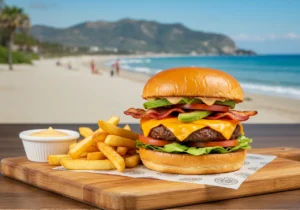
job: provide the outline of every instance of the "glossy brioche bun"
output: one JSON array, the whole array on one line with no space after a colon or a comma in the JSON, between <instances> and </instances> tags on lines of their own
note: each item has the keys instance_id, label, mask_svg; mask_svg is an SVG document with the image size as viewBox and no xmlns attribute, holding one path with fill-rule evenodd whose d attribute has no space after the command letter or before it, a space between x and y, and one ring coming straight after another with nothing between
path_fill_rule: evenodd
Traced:
<instances>
[{"instance_id":1,"label":"glossy brioche bun","mask_svg":"<svg viewBox=\"0 0 300 210\"><path fill-rule=\"evenodd\" d=\"M174 97L197 97L216 98L229 100L233 100L238 103L243 101L243 91L238 81L233 77L225 72L218 70L208 68L194 67L182 67L178 68L175 68L162 71L150 78L144 87L142 97L145 99L153 98Z\"/></svg>"},{"instance_id":2,"label":"glossy brioche bun","mask_svg":"<svg viewBox=\"0 0 300 210\"><path fill-rule=\"evenodd\" d=\"M246 155L246 150L238 150L238 151L225 154L210 154L206 155L196 156L185 154L176 154L159 152L151 150L147 150L141 147L139 150L140 157L144 165L148 168L156 171L168 173L199 175L202 174L214 174L219 173L230 172L235 171L241 168L244 162Z\"/></svg>"}]
</instances>

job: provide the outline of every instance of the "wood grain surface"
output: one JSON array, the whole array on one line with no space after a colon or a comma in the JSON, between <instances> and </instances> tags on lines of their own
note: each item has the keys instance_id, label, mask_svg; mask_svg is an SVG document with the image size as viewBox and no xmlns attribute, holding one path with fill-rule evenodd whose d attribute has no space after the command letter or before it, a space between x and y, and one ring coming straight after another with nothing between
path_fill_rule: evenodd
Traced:
<instances>
[{"instance_id":1,"label":"wood grain surface","mask_svg":"<svg viewBox=\"0 0 300 210\"><path fill-rule=\"evenodd\" d=\"M276 159L247 179L238 190L234 190L205 185L171 182L153 179L138 179L118 176L86 173L77 173L69 171L56 171L46 163L37 163L29 161L26 157L17 157L15 158L6 158L1 160L1 170L4 175L12 178L74 199L97 207L108 209L153 209L170 207L186 205L247 196L294 189L300 188L300 162L290 160L281 158ZM267 153L272 154L272 148L268 148ZM277 147L274 152L278 153ZM290 150L296 150L291 147Z\"/></svg>"},{"instance_id":2,"label":"wood grain surface","mask_svg":"<svg viewBox=\"0 0 300 210\"><path fill-rule=\"evenodd\" d=\"M19 182L0 175L0 208L71 208L75 209L92 208L91 206L66 198L62 196L45 191ZM270 194L215 202L178 207L181 209L195 209L204 208L208 209L233 208L266 208L270 209L281 208L296 208L300 206L300 190L290 191ZM273 146L280 147L284 146L293 147L300 147L300 125L251 125L247 124L245 127L246 134L254 139L253 147L268 147ZM0 125L0 158L24 155L24 151L21 142L18 138L18 133L23 130L38 128L44 128L49 125ZM277 153L283 150L284 155L293 153L291 159L297 159L296 151L290 148L277 148ZM57 128L77 129L80 125L68 125L51 125ZM278 186L279 181L273 181L269 188ZM196 195L186 192L192 201ZM286 163L284 162L277 166L283 169ZM138 125L132 125L133 128L138 132ZM169 199L175 200L181 200L174 197L169 197ZM139 205L145 205L142 201ZM148 200L148 202L153 202L153 200ZM264 182L260 185L266 185ZM91 189L87 188L88 192ZM64 188L64 186L59 187ZM283 186L288 188L288 186Z\"/></svg>"},{"instance_id":3,"label":"wood grain surface","mask_svg":"<svg viewBox=\"0 0 300 210\"><path fill-rule=\"evenodd\" d=\"M250 149L248 152L250 153L257 154L274 155L280 158L283 158L293 160L300 161L300 150L299 148L283 147L274 147L270 148L258 148Z\"/></svg>"}]
</instances>

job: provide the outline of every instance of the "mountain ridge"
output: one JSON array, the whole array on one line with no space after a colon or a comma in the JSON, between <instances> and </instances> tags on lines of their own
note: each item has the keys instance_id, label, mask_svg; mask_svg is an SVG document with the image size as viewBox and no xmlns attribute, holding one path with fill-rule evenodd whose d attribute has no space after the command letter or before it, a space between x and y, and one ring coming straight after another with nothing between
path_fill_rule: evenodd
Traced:
<instances>
[{"instance_id":1,"label":"mountain ridge","mask_svg":"<svg viewBox=\"0 0 300 210\"><path fill-rule=\"evenodd\" d=\"M41 41L55 42L69 46L74 46L85 47L96 46L102 48L115 48L119 50L135 53L143 52L166 53L201 54L231 55L236 54L237 48L233 40L229 37L222 34L207 32L193 30L180 23L160 23L156 21L140 20L126 18L116 21L106 21L102 20L96 21L88 21L76 24L72 26L64 28L58 28L50 26L40 25L34 25L31 29L30 33L35 37Z\"/></svg>"}]
</instances>

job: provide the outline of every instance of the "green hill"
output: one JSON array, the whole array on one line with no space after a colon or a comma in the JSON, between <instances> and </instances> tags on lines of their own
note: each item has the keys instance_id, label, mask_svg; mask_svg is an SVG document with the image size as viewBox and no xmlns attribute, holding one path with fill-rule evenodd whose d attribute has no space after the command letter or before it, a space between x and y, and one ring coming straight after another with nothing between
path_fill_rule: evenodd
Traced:
<instances>
[{"instance_id":1,"label":"green hill","mask_svg":"<svg viewBox=\"0 0 300 210\"><path fill-rule=\"evenodd\" d=\"M102 21L90 22L86 22L66 28L57 28L40 25L36 25L31 28L31 34L41 41L59 43L70 46L83 46L81 47L97 46L101 48L117 48L118 50L134 52L155 52L178 53L216 54L235 54L236 50L235 42L226 35L196 31L190 29L181 24L164 24L152 21L148 21L128 19L124 19L114 22Z\"/></svg>"}]
</instances>

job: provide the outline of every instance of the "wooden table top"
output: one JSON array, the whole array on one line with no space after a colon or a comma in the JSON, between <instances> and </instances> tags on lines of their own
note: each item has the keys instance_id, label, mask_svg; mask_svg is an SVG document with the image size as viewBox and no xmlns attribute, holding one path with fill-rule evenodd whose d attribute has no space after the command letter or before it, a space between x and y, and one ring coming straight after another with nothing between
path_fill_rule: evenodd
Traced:
<instances>
[{"instance_id":1,"label":"wooden table top","mask_svg":"<svg viewBox=\"0 0 300 210\"><path fill-rule=\"evenodd\" d=\"M0 209L10 208L11 209L27 209L31 208L38 209L42 208L79 209L96 208L62 196L37 188L3 176L0 173ZM242 198L221 201L181 207L176 209L239 209L243 208L252 209L299 209L300 205L300 190L289 191L269 194ZM244 129L247 136L253 138L252 148L275 147L296 147L300 148L300 124L245 124ZM49 125L37 124L0 124L0 159L7 157L21 156L25 156L25 152L21 141L18 136L19 132L30 129L39 128L45 128ZM70 124L51 124L55 128L61 128L77 130L79 126L88 126L96 129L96 125ZM140 130L138 124L131 125L134 131L139 132Z\"/></svg>"}]
</instances>

